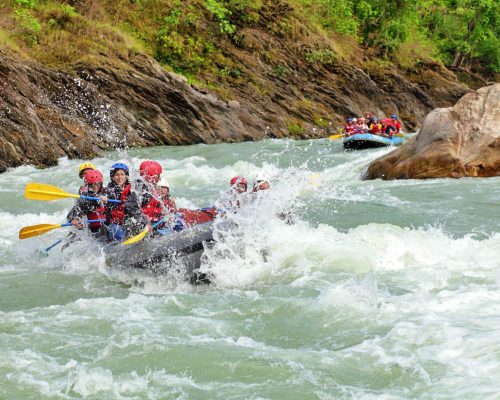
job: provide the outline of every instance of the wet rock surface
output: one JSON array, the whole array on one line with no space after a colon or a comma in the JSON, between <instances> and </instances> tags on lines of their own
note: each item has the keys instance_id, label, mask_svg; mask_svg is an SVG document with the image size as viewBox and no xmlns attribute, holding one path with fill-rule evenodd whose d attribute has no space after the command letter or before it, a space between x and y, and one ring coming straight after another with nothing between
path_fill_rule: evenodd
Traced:
<instances>
[{"instance_id":1,"label":"wet rock surface","mask_svg":"<svg viewBox=\"0 0 500 400\"><path fill-rule=\"evenodd\" d=\"M9 167L30 164L40 167L54 165L61 156L86 159L96 156L100 151L126 147L245 141L290 136L297 138L325 137L331 127L318 125L320 117L327 115L338 123L345 116L369 111L382 115L397 112L409 130L416 127L427 112L439 105L451 104L470 90L443 72L424 69L437 83L425 89L416 77L405 77L397 73L370 76L361 69L341 61L331 65L309 65L292 56L300 45L283 44L261 33L252 40L252 32L247 32L247 47L240 51L241 63L261 77L261 92L246 86L231 89L231 100L225 101L208 90L189 85L183 77L166 71L153 59L145 55L135 55L125 59L97 65L74 64L71 73L53 70L31 60L23 60L13 54L0 50L0 173ZM259 60L259 49L263 45L281 55L286 76L274 73ZM290 121L298 123L299 131L290 133Z\"/></svg>"},{"instance_id":2,"label":"wet rock surface","mask_svg":"<svg viewBox=\"0 0 500 400\"><path fill-rule=\"evenodd\" d=\"M463 96L454 107L436 109L428 114L418 135L394 151L372 162L368 168L365 179L413 179L452 177L487 177L500 176L500 84L494 84Z\"/></svg>"}]
</instances>

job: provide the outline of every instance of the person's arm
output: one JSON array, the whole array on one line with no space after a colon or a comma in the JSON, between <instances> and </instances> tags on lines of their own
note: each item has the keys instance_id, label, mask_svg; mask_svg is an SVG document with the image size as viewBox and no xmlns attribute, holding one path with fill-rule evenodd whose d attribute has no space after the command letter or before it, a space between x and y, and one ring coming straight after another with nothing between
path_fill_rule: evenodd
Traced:
<instances>
[{"instance_id":1,"label":"person's arm","mask_svg":"<svg viewBox=\"0 0 500 400\"><path fill-rule=\"evenodd\" d=\"M141 225L143 226L149 224L147 217L143 214L138 200L137 194L134 192L130 192L125 202L124 209L125 207L125 219L130 221L135 225Z\"/></svg>"},{"instance_id":2,"label":"person's arm","mask_svg":"<svg viewBox=\"0 0 500 400\"><path fill-rule=\"evenodd\" d=\"M82 200L83 199L78 199L68 213L66 218L72 225L80 228L84 226L81 222L82 217L83 219L84 213L81 206Z\"/></svg>"}]
</instances>

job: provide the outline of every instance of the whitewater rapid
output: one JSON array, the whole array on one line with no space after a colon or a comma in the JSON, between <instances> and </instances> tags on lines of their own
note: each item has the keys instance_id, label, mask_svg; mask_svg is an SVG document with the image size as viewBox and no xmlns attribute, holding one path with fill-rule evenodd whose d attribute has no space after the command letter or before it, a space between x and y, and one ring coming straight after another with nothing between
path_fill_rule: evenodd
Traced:
<instances>
[{"instance_id":1,"label":"whitewater rapid","mask_svg":"<svg viewBox=\"0 0 500 400\"><path fill-rule=\"evenodd\" d=\"M161 147L107 153L92 162L107 175L110 165L119 160L136 168L145 158L161 161L179 207L212 206L226 190L231 176L242 175L250 180L261 171L271 179L271 190L246 210L234 216L240 228L236 234L222 236L220 242L205 253L201 269L214 278L210 286L193 287L176 276L169 277L114 270L106 265L104 255L86 239L62 253L56 246L46 258L37 253L68 232L62 228L23 242L16 237L20 228L38 223L62 223L73 201L40 202L24 200L23 191L28 182L50 183L75 194L80 184L77 173L80 160L61 159L58 165L41 171L27 165L0 174L0 398L244 399L252 398L273 399L494 399L498 398L500 295L500 178L390 181L362 181L368 163L391 149L344 153L340 142L324 140L299 141L269 140L255 143ZM277 217L280 211L293 215L293 225Z\"/></svg>"}]
</instances>

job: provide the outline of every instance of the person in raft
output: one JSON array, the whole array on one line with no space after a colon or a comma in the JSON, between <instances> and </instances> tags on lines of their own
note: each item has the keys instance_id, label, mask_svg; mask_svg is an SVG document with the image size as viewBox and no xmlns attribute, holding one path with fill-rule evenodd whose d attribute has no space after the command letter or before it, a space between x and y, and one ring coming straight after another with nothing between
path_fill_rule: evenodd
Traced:
<instances>
[{"instance_id":1,"label":"person in raft","mask_svg":"<svg viewBox=\"0 0 500 400\"><path fill-rule=\"evenodd\" d=\"M396 114L392 114L391 117L390 117L396 129L396 132L394 133L400 133L401 129L401 123L398 118Z\"/></svg>"},{"instance_id":2,"label":"person in raft","mask_svg":"<svg viewBox=\"0 0 500 400\"><path fill-rule=\"evenodd\" d=\"M254 193L258 191L265 190L269 190L270 188L270 184L269 179L262 173L258 173L254 179L254 181L252 191Z\"/></svg>"},{"instance_id":3,"label":"person in raft","mask_svg":"<svg viewBox=\"0 0 500 400\"><path fill-rule=\"evenodd\" d=\"M175 200L170 194L170 190L168 181L164 178L161 178L158 184L160 192L160 197L164 207L162 214L165 215L177 213L177 209Z\"/></svg>"},{"instance_id":4,"label":"person in raft","mask_svg":"<svg viewBox=\"0 0 500 400\"><path fill-rule=\"evenodd\" d=\"M355 126L353 122L353 118L352 117L348 117L344 125L344 129L343 131L345 136L350 136L355 134Z\"/></svg>"},{"instance_id":5,"label":"person in raft","mask_svg":"<svg viewBox=\"0 0 500 400\"><path fill-rule=\"evenodd\" d=\"M114 163L110 169L110 176L111 180L106 189L106 209L105 213L106 217L106 224L108 231L108 237L109 241L123 241L127 236L127 231L132 230L127 228L126 221L133 221L133 218L144 221L140 216L141 212L135 201L128 201L131 190L131 185L129 181L129 169L127 165L123 163ZM120 203L107 202L108 199L120 200Z\"/></svg>"},{"instance_id":6,"label":"person in raft","mask_svg":"<svg viewBox=\"0 0 500 400\"><path fill-rule=\"evenodd\" d=\"M230 179L229 185L230 187L224 194L220 202L220 208L224 210L230 210L236 212L238 208L242 206L247 203L246 198L247 191L248 187L248 183L245 177L241 176L235 176Z\"/></svg>"},{"instance_id":7,"label":"person in raft","mask_svg":"<svg viewBox=\"0 0 500 400\"><path fill-rule=\"evenodd\" d=\"M157 190L159 199L158 206L160 208L159 212L164 222L158 225L157 229L160 230L170 228L168 227L173 227L174 230L178 231L182 230L183 226L182 221L177 212L177 208L175 200L170 194L170 190L168 181L162 177L158 183L158 188Z\"/></svg>"},{"instance_id":8,"label":"person in raft","mask_svg":"<svg viewBox=\"0 0 500 400\"><path fill-rule=\"evenodd\" d=\"M86 163L82 163L79 167L79 178L82 179L83 179L86 172L91 170L95 170L96 169L94 165L93 164L89 162L84 162ZM78 192L80 195L87 190L85 182L84 185L80 187Z\"/></svg>"},{"instance_id":9,"label":"person in raft","mask_svg":"<svg viewBox=\"0 0 500 400\"><path fill-rule=\"evenodd\" d=\"M162 218L163 204L159 195L159 188L158 184L160 180L163 170L160 164L155 161L143 161L140 165L139 169L140 177L136 182L135 187L135 192L137 196L137 200L142 212L150 223L158 222Z\"/></svg>"},{"instance_id":10,"label":"person in raft","mask_svg":"<svg viewBox=\"0 0 500 400\"><path fill-rule=\"evenodd\" d=\"M74 226L80 229L84 228L83 221L84 217L89 220L105 219L105 206L103 202L106 198L104 189L103 188L103 176L101 172L94 169L86 172L84 176L85 188L81 195L93 197L100 197L102 201L89 200L80 198L76 200L76 202L67 215L67 220ZM93 222L88 225L89 230L97 237L102 234L101 228L103 224L100 222Z\"/></svg>"}]
</instances>

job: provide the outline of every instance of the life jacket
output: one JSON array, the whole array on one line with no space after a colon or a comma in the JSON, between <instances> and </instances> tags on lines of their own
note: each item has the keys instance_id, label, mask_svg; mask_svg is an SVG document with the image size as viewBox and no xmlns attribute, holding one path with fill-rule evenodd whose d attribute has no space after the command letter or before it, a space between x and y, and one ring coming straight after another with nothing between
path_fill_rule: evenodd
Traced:
<instances>
[{"instance_id":1,"label":"life jacket","mask_svg":"<svg viewBox=\"0 0 500 400\"><path fill-rule=\"evenodd\" d=\"M362 125L355 125L354 130L356 134L359 134L364 133L364 130Z\"/></svg>"},{"instance_id":2,"label":"life jacket","mask_svg":"<svg viewBox=\"0 0 500 400\"><path fill-rule=\"evenodd\" d=\"M370 126L370 132L374 134L378 133L382 131L382 125L380 124L375 123Z\"/></svg>"},{"instance_id":3,"label":"life jacket","mask_svg":"<svg viewBox=\"0 0 500 400\"><path fill-rule=\"evenodd\" d=\"M351 133L355 132L355 126L353 125L345 125L344 130L347 133Z\"/></svg>"},{"instance_id":4,"label":"life jacket","mask_svg":"<svg viewBox=\"0 0 500 400\"><path fill-rule=\"evenodd\" d=\"M106 216L106 208L104 204L101 204L93 211L87 214L87 219L90 220L95 220L100 219L105 220ZM89 229L94 232L98 230L101 226L101 222L93 222L88 225Z\"/></svg>"},{"instance_id":5,"label":"life jacket","mask_svg":"<svg viewBox=\"0 0 500 400\"><path fill-rule=\"evenodd\" d=\"M115 208L111 209L111 214L110 221L108 221L112 224L117 224L122 225L124 222L125 206L125 202L127 199L131 189L131 184L129 184L125 186L120 195L120 199L121 203Z\"/></svg>"},{"instance_id":6,"label":"life jacket","mask_svg":"<svg viewBox=\"0 0 500 400\"><path fill-rule=\"evenodd\" d=\"M393 119L388 118L384 118L381 122L384 128L385 127L391 126L391 127L395 126L392 120Z\"/></svg>"},{"instance_id":7,"label":"life jacket","mask_svg":"<svg viewBox=\"0 0 500 400\"><path fill-rule=\"evenodd\" d=\"M176 210L175 203L173 199L170 195L165 196L167 197L162 198L163 204L166 209L171 213L174 213Z\"/></svg>"},{"instance_id":8,"label":"life jacket","mask_svg":"<svg viewBox=\"0 0 500 400\"><path fill-rule=\"evenodd\" d=\"M190 226L207 222L213 221L217 215L217 208L211 208L203 210L191 210L183 208L178 209L178 213L181 217L184 224Z\"/></svg>"},{"instance_id":9,"label":"life jacket","mask_svg":"<svg viewBox=\"0 0 500 400\"><path fill-rule=\"evenodd\" d=\"M382 130L384 133L390 135L391 137L393 133L396 133L396 128L391 118L386 118L381 121L383 126Z\"/></svg>"},{"instance_id":10,"label":"life jacket","mask_svg":"<svg viewBox=\"0 0 500 400\"><path fill-rule=\"evenodd\" d=\"M155 222L159 221L162 217L162 212L164 207L163 202L158 200L155 196L152 196L149 202L142 207L142 211L146 216L150 222Z\"/></svg>"},{"instance_id":11,"label":"life jacket","mask_svg":"<svg viewBox=\"0 0 500 400\"><path fill-rule=\"evenodd\" d=\"M399 133L401 128L401 124L400 121L396 120L393 122L393 126L394 125L396 129L396 133Z\"/></svg>"}]
</instances>

